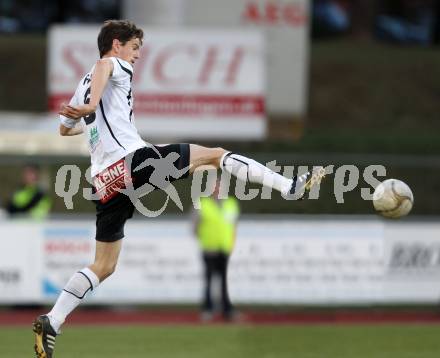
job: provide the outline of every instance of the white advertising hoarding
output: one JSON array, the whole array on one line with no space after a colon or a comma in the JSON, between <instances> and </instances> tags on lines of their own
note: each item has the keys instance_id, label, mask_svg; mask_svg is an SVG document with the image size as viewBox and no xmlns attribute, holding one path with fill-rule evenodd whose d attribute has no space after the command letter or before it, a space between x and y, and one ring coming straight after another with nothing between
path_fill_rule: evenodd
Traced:
<instances>
[{"instance_id":1,"label":"white advertising hoarding","mask_svg":"<svg viewBox=\"0 0 440 358\"><path fill-rule=\"evenodd\" d=\"M440 303L440 224L427 222L423 223L390 224L385 227L385 235L387 239L385 242L385 247L388 264L386 268L385 280L387 300L398 302L418 301L435 302Z\"/></svg>"},{"instance_id":2,"label":"white advertising hoarding","mask_svg":"<svg viewBox=\"0 0 440 358\"><path fill-rule=\"evenodd\" d=\"M437 303L440 298L440 224L415 222L391 223L378 220L259 220L241 220L237 234L237 242L229 268L230 298L237 303L286 304L360 304L413 303ZM197 243L192 235L190 220L156 220L131 221L127 226L123 247L116 272L91 294L86 302L115 304L138 303L198 303L202 294L202 265ZM71 275L91 262L94 255L94 221L53 221L27 226L22 224L8 223L0 226L1 237L14 238L6 241L0 253L0 303L52 303Z\"/></svg>"},{"instance_id":3,"label":"white advertising hoarding","mask_svg":"<svg viewBox=\"0 0 440 358\"><path fill-rule=\"evenodd\" d=\"M40 279L41 285L42 299L46 301L54 300L72 275L75 272L93 263L95 244L93 239L94 235L94 226L92 222L78 222L76 225L70 222L56 221L42 227L41 231L42 251L42 258L41 262L42 268L42 275Z\"/></svg>"},{"instance_id":4,"label":"white advertising hoarding","mask_svg":"<svg viewBox=\"0 0 440 358\"><path fill-rule=\"evenodd\" d=\"M255 30L240 31L222 30L163 30L143 28L145 35L140 58L134 66L133 86L134 98L134 113L138 130L147 138L224 138L228 139L247 138L263 138L265 134L265 65L264 37ZM49 33L48 91L50 109L56 111L61 103L69 100L82 76L89 71L99 57L96 42L99 26L53 26Z\"/></svg>"},{"instance_id":5,"label":"white advertising hoarding","mask_svg":"<svg viewBox=\"0 0 440 358\"><path fill-rule=\"evenodd\" d=\"M41 301L41 295L40 284L42 253L41 246L42 242L40 232L41 226L37 224L30 224L26 222L18 221L14 223L2 222L0 230L1 243L0 256L0 302L9 304L24 303L36 303Z\"/></svg>"},{"instance_id":6,"label":"white advertising hoarding","mask_svg":"<svg viewBox=\"0 0 440 358\"><path fill-rule=\"evenodd\" d=\"M334 222L306 221L284 222L256 222L251 225L240 225L239 236L230 267L230 277L231 295L238 302L267 303L305 303L310 304L355 303L374 302L381 299L383 274L385 270L383 246L383 225L379 222L360 221Z\"/></svg>"}]
</instances>

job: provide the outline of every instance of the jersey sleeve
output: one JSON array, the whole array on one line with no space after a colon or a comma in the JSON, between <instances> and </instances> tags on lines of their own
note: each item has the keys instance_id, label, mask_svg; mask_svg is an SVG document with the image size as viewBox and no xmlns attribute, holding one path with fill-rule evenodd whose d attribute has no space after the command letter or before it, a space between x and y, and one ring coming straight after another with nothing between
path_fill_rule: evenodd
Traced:
<instances>
[{"instance_id":1,"label":"jersey sleeve","mask_svg":"<svg viewBox=\"0 0 440 358\"><path fill-rule=\"evenodd\" d=\"M110 78L113 81L117 82L121 82L127 80L127 78L131 80L131 79L133 75L132 67L126 62L122 60L115 57L110 57L110 58L113 63L113 70L112 74Z\"/></svg>"},{"instance_id":2,"label":"jersey sleeve","mask_svg":"<svg viewBox=\"0 0 440 358\"><path fill-rule=\"evenodd\" d=\"M74 128L78 122L78 120L76 120L60 115L59 118L62 125L68 128ZM68 105L77 106L81 104L78 98L78 91L77 89L74 95L71 99Z\"/></svg>"}]
</instances>

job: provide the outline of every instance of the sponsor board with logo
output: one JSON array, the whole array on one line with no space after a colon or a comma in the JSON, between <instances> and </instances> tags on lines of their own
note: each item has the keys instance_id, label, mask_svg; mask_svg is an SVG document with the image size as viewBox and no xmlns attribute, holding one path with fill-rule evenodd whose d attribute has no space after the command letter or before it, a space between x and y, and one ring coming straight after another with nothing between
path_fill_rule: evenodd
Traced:
<instances>
[{"instance_id":1,"label":"sponsor board with logo","mask_svg":"<svg viewBox=\"0 0 440 358\"><path fill-rule=\"evenodd\" d=\"M344 219L330 220L311 220L299 219L271 220L263 217L256 220L244 219L239 222L237 241L229 269L230 295L235 303L295 304L360 304L385 303L436 303L440 297L439 279L440 223L410 222L391 223L378 220ZM126 226L126 236L116 272L91 294L87 302L113 304L138 303L198 303L202 294L202 268L199 248L193 236L190 220L131 220ZM10 222L0 226L0 233L6 239L0 253L0 302L4 304L19 303L49 303L54 301L64 285L74 272L88 265L94 259L94 221L56 221L28 224Z\"/></svg>"},{"instance_id":2,"label":"sponsor board with logo","mask_svg":"<svg viewBox=\"0 0 440 358\"><path fill-rule=\"evenodd\" d=\"M42 272L42 257L40 229L39 225L20 220L12 222L10 221L1 223L0 232L1 241L0 258L0 302L8 304L35 303L41 300L40 279Z\"/></svg>"},{"instance_id":3,"label":"sponsor board with logo","mask_svg":"<svg viewBox=\"0 0 440 358\"><path fill-rule=\"evenodd\" d=\"M42 274L39 280L40 282L43 301L51 301L56 298L73 273L93 263L95 245L94 238L94 226L92 222L73 222L69 221L61 222L54 221L46 224L42 227L40 240L42 244Z\"/></svg>"}]
</instances>

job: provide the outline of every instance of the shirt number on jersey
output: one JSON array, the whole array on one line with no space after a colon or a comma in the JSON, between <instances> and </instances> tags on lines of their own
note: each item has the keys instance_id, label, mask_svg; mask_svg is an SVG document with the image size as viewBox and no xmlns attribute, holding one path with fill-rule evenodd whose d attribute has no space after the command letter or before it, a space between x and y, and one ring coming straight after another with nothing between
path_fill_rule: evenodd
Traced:
<instances>
[{"instance_id":1,"label":"shirt number on jersey","mask_svg":"<svg viewBox=\"0 0 440 358\"><path fill-rule=\"evenodd\" d=\"M92 113L84 118L86 125L88 125L94 122L96 117L95 113ZM84 104L89 104L90 102L90 96L91 88L89 87L86 91L84 95Z\"/></svg>"}]
</instances>

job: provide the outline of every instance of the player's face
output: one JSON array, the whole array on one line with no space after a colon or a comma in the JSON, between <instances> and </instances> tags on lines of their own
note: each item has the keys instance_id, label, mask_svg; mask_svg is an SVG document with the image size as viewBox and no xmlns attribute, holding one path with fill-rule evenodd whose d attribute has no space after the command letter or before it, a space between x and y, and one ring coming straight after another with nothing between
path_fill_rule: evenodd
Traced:
<instances>
[{"instance_id":1,"label":"player's face","mask_svg":"<svg viewBox=\"0 0 440 358\"><path fill-rule=\"evenodd\" d=\"M125 43L124 45L120 44L118 56L119 57L124 60L132 64L133 65L140 55L140 50L141 44L139 39L137 38L133 38Z\"/></svg>"}]
</instances>

